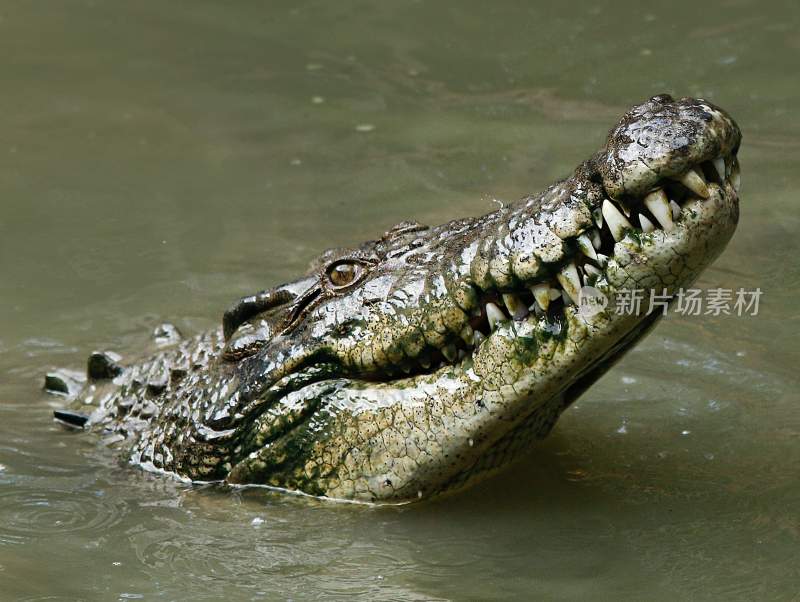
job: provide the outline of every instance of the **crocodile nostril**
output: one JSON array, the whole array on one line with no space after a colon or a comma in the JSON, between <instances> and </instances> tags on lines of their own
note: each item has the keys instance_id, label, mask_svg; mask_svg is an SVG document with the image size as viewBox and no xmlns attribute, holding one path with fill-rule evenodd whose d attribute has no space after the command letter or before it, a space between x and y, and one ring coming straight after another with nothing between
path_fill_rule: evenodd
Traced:
<instances>
[{"instance_id":1,"label":"crocodile nostril","mask_svg":"<svg viewBox=\"0 0 800 602\"><path fill-rule=\"evenodd\" d=\"M660 94L652 97L650 99L651 102L656 102L662 104L666 104L674 102L674 98L669 94Z\"/></svg>"}]
</instances>

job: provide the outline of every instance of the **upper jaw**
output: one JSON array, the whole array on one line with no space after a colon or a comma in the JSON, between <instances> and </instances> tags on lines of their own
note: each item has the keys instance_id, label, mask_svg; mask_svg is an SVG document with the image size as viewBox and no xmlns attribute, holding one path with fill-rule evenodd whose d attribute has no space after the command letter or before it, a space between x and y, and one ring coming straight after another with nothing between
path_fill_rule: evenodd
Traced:
<instances>
[{"instance_id":1,"label":"upper jaw","mask_svg":"<svg viewBox=\"0 0 800 602\"><path fill-rule=\"evenodd\" d=\"M505 319L521 319L538 309L551 315L562 310L565 303L575 303L580 286L597 282L614 253L616 243L629 234L639 236L673 229L688 201L711 194L708 189L716 183L720 194L735 194L738 165L735 156L741 136L737 126L727 114L705 101L657 96L629 111L611 131L603 149L591 160L580 166L572 177L505 213L497 211L498 220L488 220L473 231L483 230L475 245L499 248L505 236L517 236L525 229L518 226L531 220L537 224L529 226L531 239L522 243L535 245L539 260L523 252L521 261L513 254L482 257L479 251L469 266L468 288L477 292L467 303L459 302L447 314L460 316L440 343L425 346L424 352L407 356L400 362L382 360L360 375L357 369L342 367L345 374L375 380L394 380L417 374L435 372L440 365L458 363L469 354ZM551 295L561 296L552 303L535 301L536 291L544 286ZM274 351L280 341L274 341L263 351L272 356ZM422 238L435 238L440 229L433 229ZM699 195L685 185L705 187ZM284 365L273 377L292 371ZM512 270L494 269L498 261ZM474 238L466 237L469 247ZM310 347L305 355L314 356ZM459 248L457 255L467 251Z\"/></svg>"},{"instance_id":2,"label":"upper jaw","mask_svg":"<svg viewBox=\"0 0 800 602\"><path fill-rule=\"evenodd\" d=\"M547 229L554 246L543 253L555 258L547 265L535 261L515 271L514 254L500 256L503 264L510 256L510 271L493 271L494 258L473 260L471 278L476 290L477 307L463 307L468 316L464 331L454 333L442 346L442 373L448 373L447 364L471 363L477 348L502 322L535 324L534 331L552 329L568 307L576 303L582 286L605 286L607 294L632 283L624 274L632 271L621 264L626 260L646 261L651 253L651 264L638 270L640 288L686 286L722 250L732 234L738 219L739 166L736 154L742 137L737 126L725 112L702 100L686 99L676 101L661 95L631 110L611 132L604 149L593 159L579 167L571 177L548 190L540 198L519 205L503 223L513 238L514 227L528 216ZM670 254L692 257L692 265L682 266L679 273L664 279L655 270L676 270L669 263ZM499 235L492 234L485 240L497 242L504 238L502 227ZM648 160L650 168L640 168Z\"/></svg>"},{"instance_id":3,"label":"upper jaw","mask_svg":"<svg viewBox=\"0 0 800 602\"><path fill-rule=\"evenodd\" d=\"M684 99L676 101L661 95L629 111L611 131L603 149L594 158L580 166L572 176L539 196L506 211L497 211L498 218L477 222L473 231L486 230L477 238L466 236L468 244L455 255L462 255L471 245L500 248L504 237L520 233L518 225L536 221L530 231L539 259L516 261L514 253L481 259L480 250L470 262L468 278L470 290L478 292L466 303L458 303L447 313L460 316L438 344L425 346L424 352L406 356L402 362L377 362L367 374L339 365L340 373L358 379L391 381L438 372L441 365L460 364L505 320L558 319L567 304L574 303L581 285L596 285L607 273L608 262L613 260L619 241L631 235L640 240L648 236L665 244L663 233L672 232L681 217L682 208L701 196L677 181L691 171L707 189L714 187L714 196L734 196L738 166L735 156L741 136L737 126L723 111L702 100ZM297 359L303 356L313 364L317 346L293 345L291 339L267 341L260 359L277 355L282 342L293 348L290 365L274 362L275 373L258 375L256 390L262 390L283 376L309 363ZM498 258L512 267L511 272L493 269ZM557 299L536 298L542 287ZM421 237L435 239L440 229L436 228ZM679 228L674 236L685 234ZM502 276L511 273L507 283Z\"/></svg>"}]
</instances>

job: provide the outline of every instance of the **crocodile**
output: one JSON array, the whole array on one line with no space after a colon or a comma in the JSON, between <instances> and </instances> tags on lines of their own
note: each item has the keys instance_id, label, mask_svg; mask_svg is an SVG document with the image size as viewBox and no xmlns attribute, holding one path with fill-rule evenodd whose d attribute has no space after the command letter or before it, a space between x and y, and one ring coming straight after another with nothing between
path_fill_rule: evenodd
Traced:
<instances>
[{"instance_id":1,"label":"crocodile","mask_svg":"<svg viewBox=\"0 0 800 602\"><path fill-rule=\"evenodd\" d=\"M218 482L228 486L265 486L319 497L375 503L404 503L459 489L507 465L550 432L562 412L650 330L663 312L619 312L614 303L634 291L670 300L722 252L738 224L740 129L726 112L706 100L662 94L630 109L610 132L601 150L551 187L479 217L458 219L433 228L409 220L358 246L325 250L301 278L238 300L225 312L219 329L185 338L168 323L156 328L154 348L129 362L106 350L91 354L85 375L58 370L47 375L45 388L69 398L55 418L65 424L99 433L124 462L191 482ZM606 300L588 309L585 299Z\"/></svg>"}]
</instances>

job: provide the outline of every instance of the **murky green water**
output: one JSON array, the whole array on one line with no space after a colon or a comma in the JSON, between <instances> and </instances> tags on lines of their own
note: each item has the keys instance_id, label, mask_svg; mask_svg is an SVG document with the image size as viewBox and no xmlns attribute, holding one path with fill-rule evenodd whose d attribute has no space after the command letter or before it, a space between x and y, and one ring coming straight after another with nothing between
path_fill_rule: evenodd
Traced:
<instances>
[{"instance_id":1,"label":"murky green water","mask_svg":"<svg viewBox=\"0 0 800 602\"><path fill-rule=\"evenodd\" d=\"M0 0L0 587L0 600L223 599L511 599L788 600L800 597L800 396L798 392L798 191L800 187L800 9L796 2L672 2L646 8L639 2L566 2L538 7L529 2L204 2L44 2ZM64 432L49 420L54 401L40 394L41 376L51 366L81 367L91 349L136 349L158 321L171 320L187 333L213 326L231 300L297 274L318 249L371 237L404 218L433 222L492 209L492 197L511 199L540 189L590 155L624 108L662 91L707 97L731 111L744 131L742 220L734 240L700 285L764 290L758 317L672 316L564 416L553 435L522 463L462 495L397 510L323 504L259 491L228 493L184 486L119 466L89 438Z\"/></svg>"}]
</instances>

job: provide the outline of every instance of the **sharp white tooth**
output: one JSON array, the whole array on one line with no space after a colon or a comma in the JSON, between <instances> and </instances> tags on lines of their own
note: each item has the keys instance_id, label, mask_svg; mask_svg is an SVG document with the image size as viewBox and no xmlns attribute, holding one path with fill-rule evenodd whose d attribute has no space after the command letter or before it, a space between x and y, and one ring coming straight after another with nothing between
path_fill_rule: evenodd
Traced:
<instances>
[{"instance_id":1,"label":"sharp white tooth","mask_svg":"<svg viewBox=\"0 0 800 602\"><path fill-rule=\"evenodd\" d=\"M530 307L532 307L534 312L537 317L540 317L545 314L545 311L536 303L535 303Z\"/></svg>"},{"instance_id":2,"label":"sharp white tooth","mask_svg":"<svg viewBox=\"0 0 800 602\"><path fill-rule=\"evenodd\" d=\"M556 300L560 298L562 293L560 289L554 288L550 288L549 291L549 297L551 302Z\"/></svg>"},{"instance_id":3,"label":"sharp white tooth","mask_svg":"<svg viewBox=\"0 0 800 602\"><path fill-rule=\"evenodd\" d=\"M457 350L454 344L449 344L445 346L441 350L443 355L449 362L453 362L457 357Z\"/></svg>"},{"instance_id":4,"label":"sharp white tooth","mask_svg":"<svg viewBox=\"0 0 800 602\"><path fill-rule=\"evenodd\" d=\"M593 217L598 229L602 229L603 225L603 216L601 208L597 208L592 211Z\"/></svg>"},{"instance_id":5,"label":"sharp white tooth","mask_svg":"<svg viewBox=\"0 0 800 602\"><path fill-rule=\"evenodd\" d=\"M459 349L458 352L458 358L459 360L463 360L466 356L467 354L465 353L467 352L462 349Z\"/></svg>"},{"instance_id":6,"label":"sharp white tooth","mask_svg":"<svg viewBox=\"0 0 800 602\"><path fill-rule=\"evenodd\" d=\"M563 267L556 277L563 288L565 293L573 302L577 303L579 292L582 286L580 278L574 262L571 262ZM608 222L608 218L606 215L606 219Z\"/></svg>"},{"instance_id":7,"label":"sharp white tooth","mask_svg":"<svg viewBox=\"0 0 800 602\"><path fill-rule=\"evenodd\" d=\"M475 347L478 347L486 338L486 336L480 331L475 329L474 334L474 338L473 343Z\"/></svg>"},{"instance_id":8,"label":"sharp white tooth","mask_svg":"<svg viewBox=\"0 0 800 602\"><path fill-rule=\"evenodd\" d=\"M411 366L408 364L404 363L400 365L400 366L403 371L403 372L407 374L411 372Z\"/></svg>"},{"instance_id":9,"label":"sharp white tooth","mask_svg":"<svg viewBox=\"0 0 800 602\"><path fill-rule=\"evenodd\" d=\"M644 204L653 215L664 230L669 231L673 229L674 225L668 199L662 188L648 194L644 199Z\"/></svg>"},{"instance_id":10,"label":"sharp white tooth","mask_svg":"<svg viewBox=\"0 0 800 602\"><path fill-rule=\"evenodd\" d=\"M549 285L546 283L541 283L532 286L530 290L533 294L537 304L543 310L547 310L550 302L549 289Z\"/></svg>"},{"instance_id":11,"label":"sharp white tooth","mask_svg":"<svg viewBox=\"0 0 800 602\"><path fill-rule=\"evenodd\" d=\"M598 276L602 274L602 272L596 267L592 265L587 263L583 267L588 276Z\"/></svg>"},{"instance_id":12,"label":"sharp white tooth","mask_svg":"<svg viewBox=\"0 0 800 602\"><path fill-rule=\"evenodd\" d=\"M606 199L603 203L602 210L604 218L614 239L618 241L622 239L625 229L631 228L631 225L628 221L616 207L612 202Z\"/></svg>"},{"instance_id":13,"label":"sharp white tooth","mask_svg":"<svg viewBox=\"0 0 800 602\"><path fill-rule=\"evenodd\" d=\"M724 158L721 156L712 161L716 171L719 176L721 182L724 182L725 178L725 163Z\"/></svg>"},{"instance_id":14,"label":"sharp white tooth","mask_svg":"<svg viewBox=\"0 0 800 602\"><path fill-rule=\"evenodd\" d=\"M431 361L429 356L425 355L418 357L420 365L425 369L429 369L431 365Z\"/></svg>"},{"instance_id":15,"label":"sharp white tooth","mask_svg":"<svg viewBox=\"0 0 800 602\"><path fill-rule=\"evenodd\" d=\"M495 330L497 323L505 321L508 319L503 312L498 306L493 303L487 303L485 309L490 328L492 331Z\"/></svg>"},{"instance_id":16,"label":"sharp white tooth","mask_svg":"<svg viewBox=\"0 0 800 602\"><path fill-rule=\"evenodd\" d=\"M589 238L585 232L577 237L576 241L579 248L586 256L593 260L596 260L596 254L594 246Z\"/></svg>"},{"instance_id":17,"label":"sharp white tooth","mask_svg":"<svg viewBox=\"0 0 800 602\"><path fill-rule=\"evenodd\" d=\"M468 344L472 344L473 340L473 328L468 324L461 330L460 335L464 342Z\"/></svg>"},{"instance_id":18,"label":"sharp white tooth","mask_svg":"<svg viewBox=\"0 0 800 602\"><path fill-rule=\"evenodd\" d=\"M681 208L680 207L674 200L670 200L670 207L673 220L677 220L679 217L681 212Z\"/></svg>"},{"instance_id":19,"label":"sharp white tooth","mask_svg":"<svg viewBox=\"0 0 800 602\"><path fill-rule=\"evenodd\" d=\"M597 256L597 262L601 267L605 267L607 265L609 257L606 255L598 253Z\"/></svg>"},{"instance_id":20,"label":"sharp white tooth","mask_svg":"<svg viewBox=\"0 0 800 602\"><path fill-rule=\"evenodd\" d=\"M690 190L702 198L708 198L710 194L706 183L703 177L694 169L689 169L686 173L679 177L675 178Z\"/></svg>"},{"instance_id":21,"label":"sharp white tooth","mask_svg":"<svg viewBox=\"0 0 800 602\"><path fill-rule=\"evenodd\" d=\"M503 300L509 312L513 319L519 320L525 317L528 313L526 307L515 293L507 293L502 295Z\"/></svg>"},{"instance_id":22,"label":"sharp white tooth","mask_svg":"<svg viewBox=\"0 0 800 602\"><path fill-rule=\"evenodd\" d=\"M739 165L738 160L735 159L731 171L731 183L734 189L737 193L740 191L741 185L741 177Z\"/></svg>"},{"instance_id":23,"label":"sharp white tooth","mask_svg":"<svg viewBox=\"0 0 800 602\"><path fill-rule=\"evenodd\" d=\"M643 214L639 214L639 219L643 233L649 233L655 230L654 224Z\"/></svg>"},{"instance_id":24,"label":"sharp white tooth","mask_svg":"<svg viewBox=\"0 0 800 602\"><path fill-rule=\"evenodd\" d=\"M592 243L593 247L597 250L599 250L602 244L602 242L599 230L595 229L592 232Z\"/></svg>"}]
</instances>

